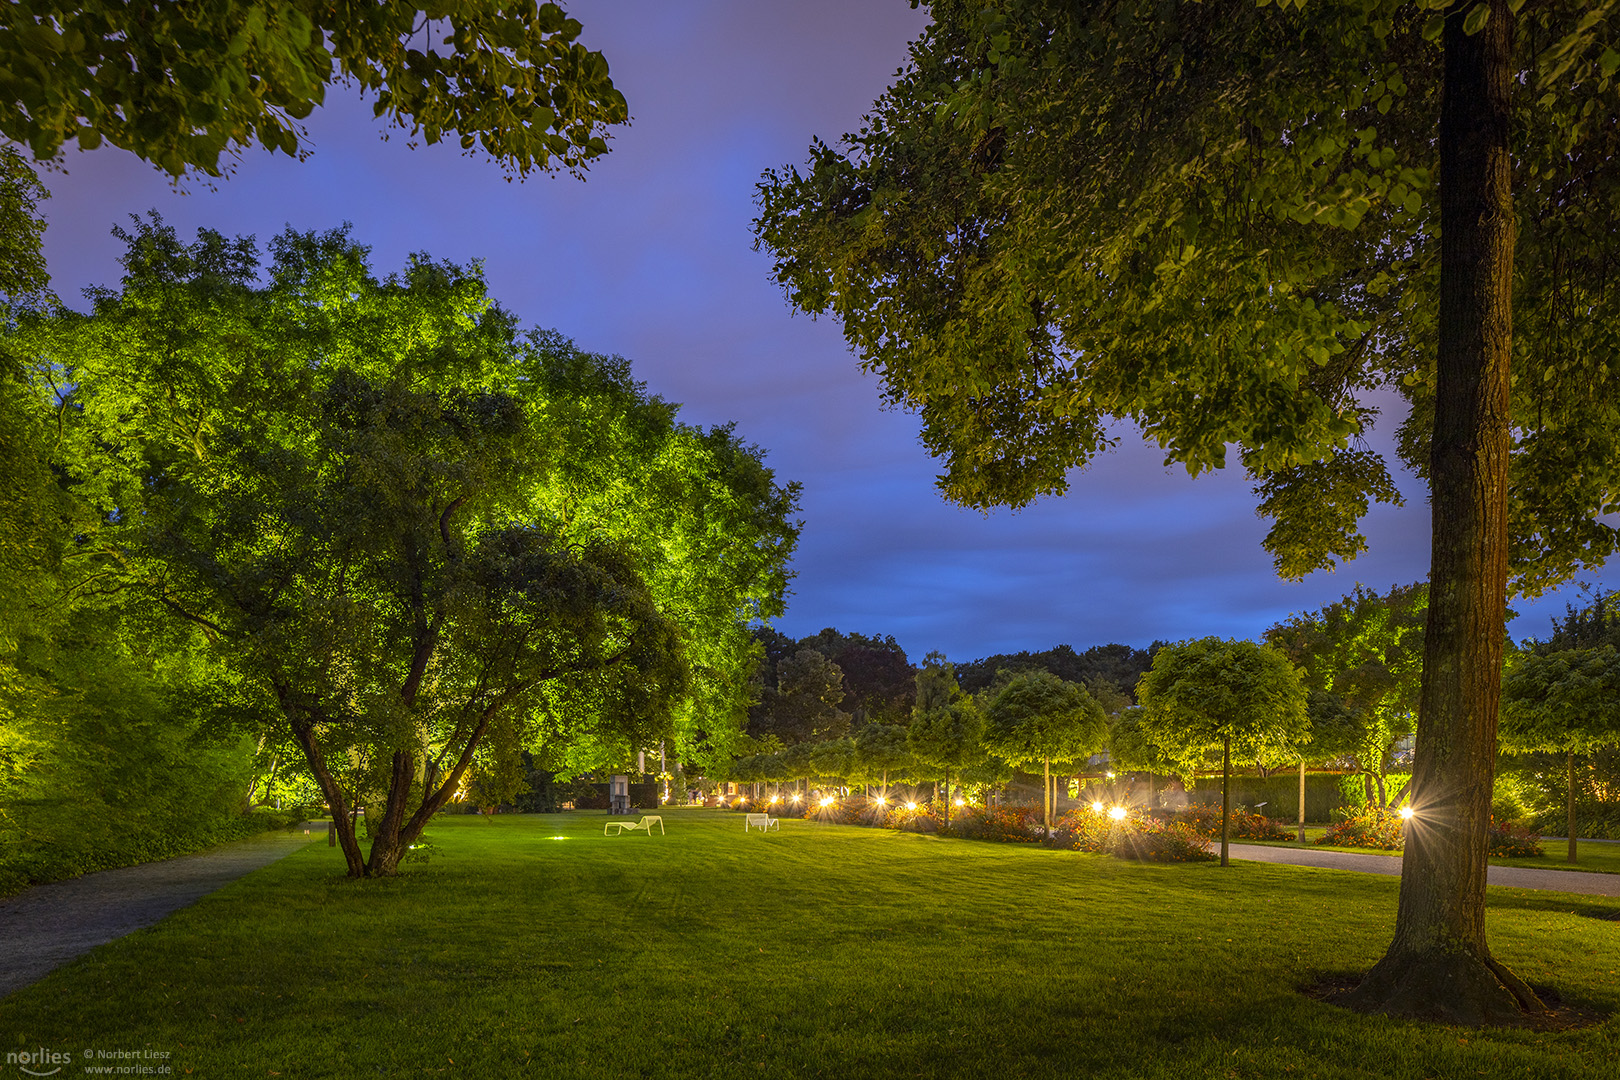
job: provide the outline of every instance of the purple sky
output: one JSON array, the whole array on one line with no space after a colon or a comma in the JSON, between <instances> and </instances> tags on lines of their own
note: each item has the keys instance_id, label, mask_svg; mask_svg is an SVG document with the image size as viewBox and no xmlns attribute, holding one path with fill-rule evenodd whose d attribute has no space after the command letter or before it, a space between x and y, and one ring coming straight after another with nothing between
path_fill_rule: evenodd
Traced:
<instances>
[{"instance_id":1,"label":"purple sky","mask_svg":"<svg viewBox=\"0 0 1620 1080\"><path fill-rule=\"evenodd\" d=\"M802 161L812 134L830 140L849 130L890 79L924 20L902 0L683 0L577 0L564 6L585 25L585 43L605 52L634 117L584 184L563 176L508 184L497 167L444 146L410 151L401 131L385 143L359 96L339 87L309 121L315 155L305 163L253 150L229 179L176 192L162 175L121 150L68 154L68 175L49 175L47 248L58 294L71 301L83 286L118 280L113 224L155 207L187 237L198 225L267 239L283 228L324 229L349 221L385 273L415 250L459 261L483 259L492 294L527 323L559 329L587 350L625 355L654 392L684 404L683 419L704 425L736 420L742 436L764 447L779 477L803 483L804 528L784 631L798 637L826 626L895 636L915 659L935 647L960 660L998 651L1203 636L1253 637L1288 614L1332 602L1361 582L1380 590L1425 576L1428 513L1414 478L1400 477L1409 505L1375 512L1365 526L1372 550L1354 563L1294 585L1278 582L1259 543L1266 530L1240 472L1190 479L1127 431L1121 449L1077 477L1068 497L986 517L941 502L912 417L879 409L876 381L860 373L835 324L793 315L768 277L768 257L751 250L752 191L763 168ZM1541 634L1578 587L1555 597L1517 602L1516 635ZM1382 450L1399 417L1388 416L1372 440Z\"/></svg>"}]
</instances>

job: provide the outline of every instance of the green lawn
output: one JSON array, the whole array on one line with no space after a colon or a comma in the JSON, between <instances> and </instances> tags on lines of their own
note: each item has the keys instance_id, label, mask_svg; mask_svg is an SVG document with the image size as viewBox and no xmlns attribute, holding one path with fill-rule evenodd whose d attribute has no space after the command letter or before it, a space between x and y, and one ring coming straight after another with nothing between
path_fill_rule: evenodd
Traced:
<instances>
[{"instance_id":1,"label":"green lawn","mask_svg":"<svg viewBox=\"0 0 1620 1080\"><path fill-rule=\"evenodd\" d=\"M785 821L780 834L744 834L739 816L715 811L672 811L667 836L602 837L603 814L441 820L432 830L440 855L393 882L345 882L338 852L316 844L0 1002L0 1040L7 1047L171 1052L174 1074L213 1077L729 1077L1157 1077L1169 1080L1239 1077L1620 1077L1620 1018L1564 1034L1429 1028L1354 1015L1299 995L1295 986L1319 973L1364 970L1384 949L1392 922L1397 883L1391 878L1255 864L1137 865L1101 856ZM1489 926L1496 953L1533 983L1553 985L1574 1005L1611 1012L1620 1006L1620 904L1561 894L1492 889Z\"/></svg>"}]
</instances>

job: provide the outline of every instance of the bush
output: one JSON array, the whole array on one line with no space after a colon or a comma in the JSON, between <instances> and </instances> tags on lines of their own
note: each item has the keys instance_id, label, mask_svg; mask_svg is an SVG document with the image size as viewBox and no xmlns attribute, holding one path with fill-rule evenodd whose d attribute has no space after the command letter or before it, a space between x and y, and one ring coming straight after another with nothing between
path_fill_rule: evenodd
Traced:
<instances>
[{"instance_id":1,"label":"bush","mask_svg":"<svg viewBox=\"0 0 1620 1080\"><path fill-rule=\"evenodd\" d=\"M1577 805L1576 830L1579 837L1586 838L1620 840L1620 804L1610 803L1591 805ZM1567 812L1563 805L1535 817L1527 823L1528 830L1542 835L1563 835L1568 829Z\"/></svg>"},{"instance_id":2,"label":"bush","mask_svg":"<svg viewBox=\"0 0 1620 1080\"><path fill-rule=\"evenodd\" d=\"M1235 839L1260 840L1292 840L1295 834L1286 828L1283 823L1254 812L1245 807L1234 807L1230 816L1230 836ZM1220 838L1222 817L1219 805L1193 804L1182 810L1173 811L1161 820L1180 822L1203 838L1214 840Z\"/></svg>"},{"instance_id":3,"label":"bush","mask_svg":"<svg viewBox=\"0 0 1620 1080\"><path fill-rule=\"evenodd\" d=\"M1120 858L1142 861L1165 862L1207 861L1214 858L1209 841L1190 823L1176 818L1164 819L1145 815L1133 808L1123 819L1115 820L1106 813L1084 807L1065 814L1054 830L1053 842L1059 846L1095 853L1108 853Z\"/></svg>"},{"instance_id":4,"label":"bush","mask_svg":"<svg viewBox=\"0 0 1620 1080\"><path fill-rule=\"evenodd\" d=\"M1521 827L1505 822L1500 822L1493 818L1489 832L1489 854L1494 857L1522 858L1543 856L1544 852L1539 835Z\"/></svg>"},{"instance_id":5,"label":"bush","mask_svg":"<svg viewBox=\"0 0 1620 1080\"><path fill-rule=\"evenodd\" d=\"M1036 842L1041 839L1040 808L1022 805L983 808L962 808L952 819L948 835L971 839L1020 843Z\"/></svg>"},{"instance_id":6,"label":"bush","mask_svg":"<svg viewBox=\"0 0 1620 1080\"><path fill-rule=\"evenodd\" d=\"M1178 820L1163 821L1153 818L1141 818L1125 822L1125 827L1117 828L1109 833L1105 849L1117 857L1142 861L1163 862L1182 862L1209 861L1216 858L1209 842L1201 834Z\"/></svg>"},{"instance_id":7,"label":"bush","mask_svg":"<svg viewBox=\"0 0 1620 1080\"><path fill-rule=\"evenodd\" d=\"M1404 844L1403 819L1397 814L1368 807L1331 826L1323 837L1316 842L1323 845L1381 850L1401 850Z\"/></svg>"}]
</instances>

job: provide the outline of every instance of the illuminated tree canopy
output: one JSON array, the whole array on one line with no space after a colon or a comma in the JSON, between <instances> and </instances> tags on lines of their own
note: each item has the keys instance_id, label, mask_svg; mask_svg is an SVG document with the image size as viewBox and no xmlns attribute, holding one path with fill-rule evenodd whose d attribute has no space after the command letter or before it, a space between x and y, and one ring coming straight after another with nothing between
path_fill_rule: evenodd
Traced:
<instances>
[{"instance_id":1,"label":"illuminated tree canopy","mask_svg":"<svg viewBox=\"0 0 1620 1080\"><path fill-rule=\"evenodd\" d=\"M135 153L176 178L195 168L213 176L221 173L221 156L255 144L292 155L305 152L300 122L322 103L333 82L352 84L373 96L373 113L431 144L454 136L468 152L476 147L520 176L559 167L577 171L606 151L605 129L628 119L626 103L610 78L606 60L577 41L583 27L555 3L462 0L426 7L395 3L336 4L312 2L154 0L126 3L20 0L0 13L0 131L30 148L36 160L55 160L69 141L91 150L105 142Z\"/></svg>"},{"instance_id":2,"label":"illuminated tree canopy","mask_svg":"<svg viewBox=\"0 0 1620 1080\"><path fill-rule=\"evenodd\" d=\"M555 335L522 335L470 269L417 257L399 274L379 281L346 231L278 236L262 269L254 243L205 232L189 245L156 220L128 231L122 289L95 292L92 314L29 314L9 337L12 349L29 356L64 431L58 459L86 511L65 579L74 593L133 592L203 630L278 710L335 810L352 874L388 874L429 817L453 795L482 746L548 745L608 765L664 736L680 745L726 744L739 733L756 653L747 624L781 610L797 489L778 487L756 452L723 429L694 430L632 380L624 361L583 355ZM374 812L372 855L364 862L341 811L361 800Z\"/></svg>"}]
</instances>

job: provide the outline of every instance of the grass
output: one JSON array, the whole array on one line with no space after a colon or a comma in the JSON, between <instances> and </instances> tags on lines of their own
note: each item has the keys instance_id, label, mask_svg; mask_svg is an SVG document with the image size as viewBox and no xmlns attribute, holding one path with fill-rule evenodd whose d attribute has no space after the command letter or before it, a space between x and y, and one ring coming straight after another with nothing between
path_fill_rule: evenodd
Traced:
<instances>
[{"instance_id":1,"label":"grass","mask_svg":"<svg viewBox=\"0 0 1620 1080\"><path fill-rule=\"evenodd\" d=\"M1620 843L1582 840L1578 844L1578 862L1572 865L1566 861L1567 843L1559 839L1552 840L1542 839L1545 855L1538 857L1514 858L1491 858L1490 863L1496 865L1555 870L1570 870L1607 873L1620 873ZM1315 842L1327 831L1328 825L1306 825L1306 843L1296 841L1259 841L1234 839L1233 843L1258 844L1268 846L1382 855L1397 857L1401 853L1374 849L1322 845Z\"/></svg>"},{"instance_id":2,"label":"grass","mask_svg":"<svg viewBox=\"0 0 1620 1080\"><path fill-rule=\"evenodd\" d=\"M431 830L440 854L394 881L346 882L337 851L315 844L0 1001L0 1047L169 1051L174 1074L210 1077L755 1077L1027 1077L1262 1078L1620 1077L1620 1018L1564 1033L1426 1027L1352 1014L1300 995L1295 987L1316 974L1366 969L1387 945L1397 893L1393 878L1257 864L1142 865L1078 853L785 821L780 833L745 835L734 813L672 811L667 836L603 838L600 814L441 820ZM1496 954L1534 984L1553 984L1568 1003L1612 1014L1620 1005L1620 907L1613 900L1492 888L1487 923Z\"/></svg>"}]
</instances>

